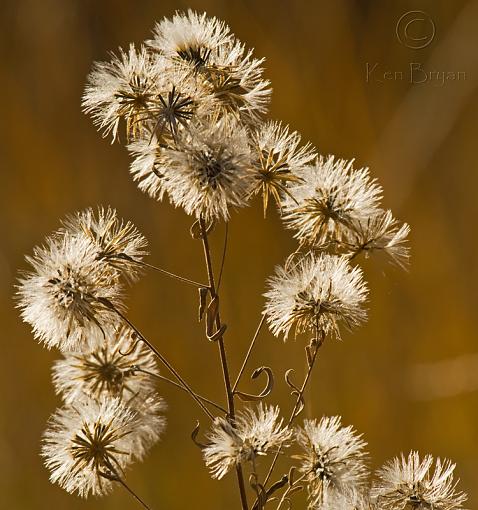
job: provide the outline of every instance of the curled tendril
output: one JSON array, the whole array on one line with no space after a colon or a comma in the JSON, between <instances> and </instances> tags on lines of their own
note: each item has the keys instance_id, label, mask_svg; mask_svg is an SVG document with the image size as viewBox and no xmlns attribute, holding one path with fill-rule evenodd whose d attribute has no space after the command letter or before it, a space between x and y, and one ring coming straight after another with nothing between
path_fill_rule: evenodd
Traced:
<instances>
[{"instance_id":1,"label":"curled tendril","mask_svg":"<svg viewBox=\"0 0 478 510\"><path fill-rule=\"evenodd\" d=\"M201 449L204 449L207 445L197 440L197 437L199 433L200 429L200 424L198 420L196 424L196 425L192 432L191 433L191 438L192 440L195 444L197 446Z\"/></svg>"},{"instance_id":2,"label":"curled tendril","mask_svg":"<svg viewBox=\"0 0 478 510\"><path fill-rule=\"evenodd\" d=\"M298 386L295 385L291 379L291 375L294 371L294 369L288 369L285 374L285 380L288 386L292 389L291 394L296 396L298 400L294 414L292 419L294 419L304 410L305 404L304 398L302 393Z\"/></svg>"},{"instance_id":3,"label":"curled tendril","mask_svg":"<svg viewBox=\"0 0 478 510\"><path fill-rule=\"evenodd\" d=\"M262 391L258 395L235 391L235 393L241 400L246 401L260 401L269 396L273 389L274 385L274 376L273 372L271 368L266 366L262 366L255 369L252 374L250 378L254 379L258 378L262 373L265 373L267 377L267 381L266 385Z\"/></svg>"},{"instance_id":4,"label":"curled tendril","mask_svg":"<svg viewBox=\"0 0 478 510\"><path fill-rule=\"evenodd\" d=\"M219 311L219 298L216 294L207 307L206 316L206 335L209 341L213 342L217 340L222 337L227 328L227 324L222 324L218 330L215 330L216 319L218 315Z\"/></svg>"},{"instance_id":5,"label":"curled tendril","mask_svg":"<svg viewBox=\"0 0 478 510\"><path fill-rule=\"evenodd\" d=\"M256 492L258 504L257 507L259 510L265 507L267 500L267 493L263 485L258 482L258 478L256 474L252 473L249 478L249 483L252 489Z\"/></svg>"},{"instance_id":6,"label":"curled tendril","mask_svg":"<svg viewBox=\"0 0 478 510\"><path fill-rule=\"evenodd\" d=\"M207 235L213 230L214 226L214 221L211 221L207 226L205 232L202 231L201 225L199 220L196 220L193 224L190 229L190 233L193 239L198 239L196 240L202 239L203 235Z\"/></svg>"}]
</instances>

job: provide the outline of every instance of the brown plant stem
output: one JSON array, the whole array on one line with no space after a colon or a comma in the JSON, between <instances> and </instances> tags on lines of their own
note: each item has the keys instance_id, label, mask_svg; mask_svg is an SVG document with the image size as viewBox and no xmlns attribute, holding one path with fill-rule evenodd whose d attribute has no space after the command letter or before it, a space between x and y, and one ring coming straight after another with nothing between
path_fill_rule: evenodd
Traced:
<instances>
[{"instance_id":1,"label":"brown plant stem","mask_svg":"<svg viewBox=\"0 0 478 510\"><path fill-rule=\"evenodd\" d=\"M149 371L145 370L138 366L132 366L130 370L141 372L168 383L184 391L188 391L183 386L168 378L159 374L156 374ZM198 398L205 403L209 404L227 415L227 410L218 404L207 398L195 393Z\"/></svg>"},{"instance_id":2,"label":"brown plant stem","mask_svg":"<svg viewBox=\"0 0 478 510\"><path fill-rule=\"evenodd\" d=\"M235 392L249 360L253 349L260 332L265 321L265 315L262 315L262 317L257 328L250 344L242 365L235 382L232 391Z\"/></svg>"},{"instance_id":3,"label":"brown plant stem","mask_svg":"<svg viewBox=\"0 0 478 510\"><path fill-rule=\"evenodd\" d=\"M127 257L130 261L136 264L153 270L165 275L182 282L188 284L197 288L207 288L208 286L190 279L176 274L158 267L145 262L134 259Z\"/></svg>"},{"instance_id":4,"label":"brown plant stem","mask_svg":"<svg viewBox=\"0 0 478 510\"><path fill-rule=\"evenodd\" d=\"M223 336L221 335L216 339L220 356L222 370L227 399L228 411L228 420L233 423L235 416L234 395L232 389ZM207 233L207 227L204 219L200 217L199 221L205 261L209 284L209 292L212 300L217 298L216 288L212 264L210 248ZM236 464L236 472L240 493L242 509L248 510L248 505L243 474L241 464ZM217 332L222 326L219 311L218 309L215 320Z\"/></svg>"},{"instance_id":5,"label":"brown plant stem","mask_svg":"<svg viewBox=\"0 0 478 510\"><path fill-rule=\"evenodd\" d=\"M161 362L169 371L190 395L195 400L199 406L207 415L213 421L214 417L211 413L188 384L170 363L157 349L153 344L151 344L129 319L109 301L105 299L101 299L100 301L119 316L123 322L124 322L134 331L141 341L145 343L149 348L158 358Z\"/></svg>"},{"instance_id":6,"label":"brown plant stem","mask_svg":"<svg viewBox=\"0 0 478 510\"><path fill-rule=\"evenodd\" d=\"M287 424L287 427L290 427L297 416L297 412L301 405L304 393L311 376L314 367L318 352L320 348L323 343L323 338L322 340L318 340L318 342L315 346L314 351L309 363L308 370L305 377L302 385L300 389L293 409ZM280 445L274 457L266 477L264 481L264 486L266 486L271 477L273 472L279 456L282 450L282 445Z\"/></svg>"},{"instance_id":7,"label":"brown plant stem","mask_svg":"<svg viewBox=\"0 0 478 510\"><path fill-rule=\"evenodd\" d=\"M114 480L121 484L129 494L133 496L138 503L146 510L152 510L123 480L118 476Z\"/></svg>"}]
</instances>

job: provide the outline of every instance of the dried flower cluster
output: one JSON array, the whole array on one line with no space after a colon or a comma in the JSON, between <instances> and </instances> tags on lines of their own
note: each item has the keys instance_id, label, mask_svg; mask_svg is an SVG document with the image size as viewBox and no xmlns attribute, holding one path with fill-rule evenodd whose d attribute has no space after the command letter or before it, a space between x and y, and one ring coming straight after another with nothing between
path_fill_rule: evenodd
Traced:
<instances>
[{"instance_id":1,"label":"dried flower cluster","mask_svg":"<svg viewBox=\"0 0 478 510\"><path fill-rule=\"evenodd\" d=\"M89 210L66 219L62 228L46 239L45 245L34 250L34 256L28 258L33 270L24 274L20 280L18 294L24 320L32 325L34 335L49 347L56 347L63 351L63 358L55 363L53 374L54 387L64 400L64 406L53 415L45 434L42 452L51 471L51 480L58 483L69 492L77 492L81 496L106 494L115 480L120 480L126 467L135 459L141 459L166 428L163 413L165 404L155 391L155 378L158 374L156 362L150 351L136 341L136 334L123 321L122 280L131 281L138 277L146 242L132 224L122 222L113 210L100 209L97 214Z\"/></svg>"},{"instance_id":2,"label":"dried flower cluster","mask_svg":"<svg viewBox=\"0 0 478 510\"><path fill-rule=\"evenodd\" d=\"M195 219L191 235L202 241L209 283L201 284L143 262L147 242L131 223L121 221L112 209L88 210L66 218L62 227L27 259L33 268L21 277L18 292L21 313L40 343L63 350L63 358L54 364L53 383L65 406L54 413L44 438L43 453L52 481L81 496L104 495L117 483L126 487L145 508L149 508L125 485L124 472L131 462L142 458L165 429L164 404L154 388L156 380L168 380L159 373L155 362L160 361L174 377L172 383L191 396L211 422L203 443L198 439L199 425L192 435L213 478L221 479L233 470L237 476L242 509L292 508L295 495L305 488L309 510L460 510L466 498L453 481L454 463L438 460L432 472L433 457L414 454L386 463L371 483L365 442L352 426L343 426L339 416L297 421L305 406L305 393L318 352L325 341L341 337L342 328L351 331L366 320L367 286L357 256L383 251L401 268L408 262L408 225L399 223L381 204L382 189L366 168L353 168L353 161L321 156L292 129L266 117L271 88L263 73L263 59L257 59L220 20L189 11L157 23L152 38L140 46L121 50L110 62L97 63L90 74L82 105L103 135L118 141L123 135L132 158L130 170L140 189L159 201L165 197ZM250 345L234 386L231 381L224 341L226 326L222 323L208 237L215 222L229 219L232 210L248 205L255 196L260 196L265 217L273 201L286 228L292 230L299 246L268 280L262 321ZM135 282L147 267L199 288L200 319L205 321L207 339L218 344L228 409L196 393L169 362L126 317L123 302L124 284ZM265 365L253 371L253 379L264 373L268 379L266 388L256 396L237 389L264 321L274 336L286 338L291 334L306 336L307 369L302 385L294 383L291 369L284 374L292 396L292 411L284 419L279 407L264 404L274 385L273 370ZM275 484L271 478L281 453L292 466ZM271 459L266 476L258 468Z\"/></svg>"}]
</instances>

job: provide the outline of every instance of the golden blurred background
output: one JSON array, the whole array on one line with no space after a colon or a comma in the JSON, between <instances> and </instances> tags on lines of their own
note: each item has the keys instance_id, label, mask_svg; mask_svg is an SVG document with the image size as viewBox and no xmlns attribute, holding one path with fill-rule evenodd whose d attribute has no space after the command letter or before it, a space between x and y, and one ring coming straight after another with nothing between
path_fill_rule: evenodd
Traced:
<instances>
[{"instance_id":1,"label":"golden blurred background","mask_svg":"<svg viewBox=\"0 0 478 510\"><path fill-rule=\"evenodd\" d=\"M274 88L270 115L286 122L317 146L321 153L356 159L357 165L370 167L385 189L385 206L412 226L410 271L402 272L379 259L362 260L371 289L369 322L359 331L323 348L308 396L307 416L340 414L366 436L375 468L396 454L414 449L455 460L462 488L470 493L469 508L478 506L478 460L477 233L478 0L437 1L318 0L314 2L271 0L184 1L2 0L0 7L1 27L0 218L3 236L0 251L0 294L3 348L0 375L0 507L7 509L136 509L136 503L119 488L109 497L84 501L50 484L39 454L40 439L49 415L59 403L50 382L50 363L60 355L40 347L17 315L12 297L18 269L26 267L23 257L70 212L99 204L115 206L122 217L132 220L150 241L150 262L196 279L205 279L201 248L189 235L190 219L166 203L157 203L139 191L128 175L129 156L124 148L101 138L79 106L83 89L92 61L108 59L108 51L148 38L155 21L190 7L224 19L240 39L266 59L266 73ZM238 508L234 476L219 482L209 479L198 450L188 438L199 414L187 397L168 387L159 389L168 401L169 431L143 464L137 464L128 474L128 481L155 509ZM261 313L265 279L296 245L275 214L263 222L260 202L233 216L222 291L223 317L229 326L226 339L233 372L237 371ZM222 399L221 378L215 346L207 342L196 320L196 291L151 273L130 289L129 315L203 394ZM285 344L264 332L250 366L273 365L278 380L272 397L288 414L291 404L282 375L286 368L304 369L302 339ZM412 43L428 35L433 21L436 37L423 49L412 49L397 37L397 22L404 13L423 9L430 17L410 28ZM217 264L222 244L223 228L217 228L212 239ZM258 389L247 382L243 390Z\"/></svg>"}]
</instances>

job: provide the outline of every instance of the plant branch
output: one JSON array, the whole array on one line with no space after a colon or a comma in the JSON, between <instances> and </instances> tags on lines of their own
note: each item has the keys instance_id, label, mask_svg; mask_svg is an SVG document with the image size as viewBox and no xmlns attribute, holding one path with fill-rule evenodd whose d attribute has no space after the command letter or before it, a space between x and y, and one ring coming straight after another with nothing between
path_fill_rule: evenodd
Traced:
<instances>
[{"instance_id":1,"label":"plant branch","mask_svg":"<svg viewBox=\"0 0 478 510\"><path fill-rule=\"evenodd\" d=\"M123 480L122 480L119 476L114 479L123 486L129 494L133 496L136 500L136 501L140 503L145 510L152 510Z\"/></svg>"},{"instance_id":2,"label":"plant branch","mask_svg":"<svg viewBox=\"0 0 478 510\"><path fill-rule=\"evenodd\" d=\"M208 286L190 279L181 276L148 263L141 261L128 257L128 260L136 264L153 270L165 275L182 282L188 284L197 288L208 288Z\"/></svg>"},{"instance_id":3,"label":"plant branch","mask_svg":"<svg viewBox=\"0 0 478 510\"><path fill-rule=\"evenodd\" d=\"M287 427L290 427L297 416L297 412L301 405L304 393L311 376L317 357L318 352L320 348L323 343L323 337L321 338L317 338L316 341L317 342L314 346L314 351L311 358L308 362L308 370L305 377L302 385L297 395L296 401L287 424ZM282 443L276 452L269 470L264 482L264 486L266 486L271 477L273 472L279 456L282 450Z\"/></svg>"},{"instance_id":4,"label":"plant branch","mask_svg":"<svg viewBox=\"0 0 478 510\"><path fill-rule=\"evenodd\" d=\"M216 339L219 351L227 400L228 410L228 420L232 422L235 417L235 412L234 397L232 389L223 336L221 333ZM199 222L200 228L209 286L209 292L212 299L216 299L217 295L209 243L208 239L206 221L200 217ZM241 464L236 464L236 471L240 493L242 508L244 510L248 510L248 504ZM221 331L222 326L218 307L216 314L215 321L217 331Z\"/></svg>"},{"instance_id":5,"label":"plant branch","mask_svg":"<svg viewBox=\"0 0 478 510\"><path fill-rule=\"evenodd\" d=\"M137 365L133 365L130 369L133 371L137 371L151 376L168 383L184 391L187 391L185 387L166 377L159 374L156 374L149 371L143 369ZM227 415L227 410L218 404L207 398L195 393L198 399L199 399L205 403L209 404Z\"/></svg>"},{"instance_id":6,"label":"plant branch","mask_svg":"<svg viewBox=\"0 0 478 510\"><path fill-rule=\"evenodd\" d=\"M108 300L100 298L100 302L118 315L121 319L124 322L136 333L140 340L146 344L149 348L158 358L161 362L169 371L197 403L212 421L214 417L192 389L165 357L158 351L154 345L149 342L133 323L119 310Z\"/></svg>"},{"instance_id":7,"label":"plant branch","mask_svg":"<svg viewBox=\"0 0 478 510\"><path fill-rule=\"evenodd\" d=\"M265 321L265 315L262 315L262 317L257 328L250 344L242 365L233 387L232 391L235 392L249 360L254 346Z\"/></svg>"}]
</instances>

